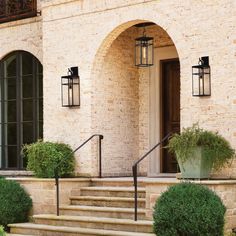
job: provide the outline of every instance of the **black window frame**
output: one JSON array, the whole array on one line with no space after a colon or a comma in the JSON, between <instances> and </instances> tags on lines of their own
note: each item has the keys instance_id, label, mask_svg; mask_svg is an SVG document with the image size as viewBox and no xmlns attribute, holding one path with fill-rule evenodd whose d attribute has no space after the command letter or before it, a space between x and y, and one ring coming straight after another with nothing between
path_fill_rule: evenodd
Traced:
<instances>
[{"instance_id":1,"label":"black window frame","mask_svg":"<svg viewBox=\"0 0 236 236\"><path fill-rule=\"evenodd\" d=\"M23 125L26 123L33 123L33 142L34 142L41 138L39 132L39 104L41 100L43 105L43 93L41 97L39 95L39 78L41 77L43 84L43 70L42 65L36 57L30 53L25 51L14 51L3 58L0 62L0 82L1 92L0 96L1 110L1 147L1 153L2 163L0 169L7 170L20 170L25 169L25 164L21 152L22 147L25 143L23 141ZM5 120L5 107L5 103L10 101L6 97L5 84L7 79L6 72L5 64L8 58L15 55L16 59L16 124L17 142L16 146L17 150L17 154L16 167L7 167L8 157L6 153L6 149L10 146L6 141L7 136L6 133L6 126L10 123ZM32 76L33 81L32 85L32 97L27 98L23 98L23 88L22 86L23 82L23 78L27 76ZM23 121L23 101L28 100L32 100L33 106L32 117L33 121ZM32 74L23 75L22 70L23 65L22 60L24 55L29 55L32 59ZM43 127L43 118L41 121ZM41 111L43 114L43 106Z\"/></svg>"}]
</instances>

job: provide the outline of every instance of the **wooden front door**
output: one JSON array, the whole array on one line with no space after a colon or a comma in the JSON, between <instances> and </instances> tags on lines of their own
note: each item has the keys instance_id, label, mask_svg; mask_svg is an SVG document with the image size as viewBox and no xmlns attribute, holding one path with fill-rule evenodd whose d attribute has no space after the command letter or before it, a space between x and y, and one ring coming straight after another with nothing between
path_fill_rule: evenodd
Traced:
<instances>
[{"instance_id":1,"label":"wooden front door","mask_svg":"<svg viewBox=\"0 0 236 236\"><path fill-rule=\"evenodd\" d=\"M171 60L161 61L161 72L162 77L161 84L161 112L162 116L161 123L161 130L162 128L161 134L162 138L166 136L169 132L176 133L180 133L180 65L178 59ZM178 170L178 165L174 155L170 154L166 148L162 148L161 155L162 163L162 172L167 173L176 173ZM163 146L168 145L166 141Z\"/></svg>"}]
</instances>

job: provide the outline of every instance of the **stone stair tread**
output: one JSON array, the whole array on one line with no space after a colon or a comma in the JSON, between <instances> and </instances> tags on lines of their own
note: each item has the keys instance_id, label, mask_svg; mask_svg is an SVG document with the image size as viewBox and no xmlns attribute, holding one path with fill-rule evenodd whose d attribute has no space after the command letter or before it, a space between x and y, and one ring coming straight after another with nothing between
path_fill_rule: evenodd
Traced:
<instances>
[{"instance_id":1,"label":"stone stair tread","mask_svg":"<svg viewBox=\"0 0 236 236\"><path fill-rule=\"evenodd\" d=\"M62 209L67 209L74 210L72 209L79 210L87 210L100 211L119 212L134 212L134 209L132 208L127 208L111 207L89 206L73 205L62 205L61 204L60 209L64 210ZM144 208L140 208L139 207L138 212L143 213L145 213L146 212Z\"/></svg>"},{"instance_id":2,"label":"stone stair tread","mask_svg":"<svg viewBox=\"0 0 236 236\"><path fill-rule=\"evenodd\" d=\"M88 187L82 187L81 190L85 190L98 191L112 191L117 192L121 191L134 192L134 187L121 187L105 186L92 186ZM139 189L138 187L138 192L145 192L146 190L145 188L141 187Z\"/></svg>"},{"instance_id":3,"label":"stone stair tread","mask_svg":"<svg viewBox=\"0 0 236 236\"><path fill-rule=\"evenodd\" d=\"M95 200L112 201L122 201L120 202L127 201L132 201L133 203L134 199L135 198L121 197L117 197L101 196L71 196L70 199L73 200ZM138 198L138 201L142 202L146 202L146 199L144 198Z\"/></svg>"},{"instance_id":4,"label":"stone stair tread","mask_svg":"<svg viewBox=\"0 0 236 236\"><path fill-rule=\"evenodd\" d=\"M31 235L19 234L15 234L7 233L6 236L33 236L35 235Z\"/></svg>"},{"instance_id":5,"label":"stone stair tread","mask_svg":"<svg viewBox=\"0 0 236 236\"><path fill-rule=\"evenodd\" d=\"M42 214L38 215L34 215L33 218L36 219L60 220L71 221L77 221L90 222L94 222L114 224L120 224L139 225L143 225L152 226L153 224L153 222L152 221L144 220L135 221L130 219L123 219L113 218L99 217L81 216L59 215L61 216L59 216L51 214Z\"/></svg>"},{"instance_id":6,"label":"stone stair tread","mask_svg":"<svg viewBox=\"0 0 236 236\"><path fill-rule=\"evenodd\" d=\"M83 228L77 227L57 226L46 225L42 224L26 223L20 223L16 224L9 224L9 227L16 228L28 229L37 230L41 230L54 232L67 233L77 233L90 234L108 236L155 236L154 234L150 233L143 233L133 232L119 231L109 230L97 229Z\"/></svg>"}]
</instances>

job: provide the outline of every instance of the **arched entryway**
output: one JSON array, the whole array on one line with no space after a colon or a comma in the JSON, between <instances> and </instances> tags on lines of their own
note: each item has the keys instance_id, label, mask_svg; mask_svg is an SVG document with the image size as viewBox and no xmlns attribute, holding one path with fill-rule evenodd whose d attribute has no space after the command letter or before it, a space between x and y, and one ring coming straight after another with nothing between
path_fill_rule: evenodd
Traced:
<instances>
[{"instance_id":1,"label":"arched entryway","mask_svg":"<svg viewBox=\"0 0 236 236\"><path fill-rule=\"evenodd\" d=\"M93 74L92 115L92 126L94 133L98 132L104 134L103 149L103 174L109 176L128 176L132 174L132 164L170 131L179 132L180 126L180 67L177 50L172 40L165 30L156 24L147 24L145 31L146 35L154 38L154 66L145 68L135 66L135 39L143 35L143 28L138 26L143 21L133 21L118 27L105 39L96 56ZM139 171L141 175L155 176L161 173L170 173L177 172L177 162L162 148L156 150L140 167Z\"/></svg>"},{"instance_id":2,"label":"arched entryway","mask_svg":"<svg viewBox=\"0 0 236 236\"><path fill-rule=\"evenodd\" d=\"M0 136L1 140L0 145L1 150L0 153L0 165L1 169L24 169L26 164L22 157L21 152L22 146L25 144L34 142L38 139L43 137L43 71L42 66L38 59L28 52L24 51L14 51L3 58L0 62L0 88L1 92L0 101L1 117L0 122Z\"/></svg>"}]
</instances>

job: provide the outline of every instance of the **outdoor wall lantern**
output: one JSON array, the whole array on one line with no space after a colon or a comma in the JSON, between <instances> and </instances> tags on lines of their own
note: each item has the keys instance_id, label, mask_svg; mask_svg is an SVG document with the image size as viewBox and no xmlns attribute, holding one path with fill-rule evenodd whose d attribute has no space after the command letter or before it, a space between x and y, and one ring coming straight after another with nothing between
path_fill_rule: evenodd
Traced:
<instances>
[{"instance_id":1,"label":"outdoor wall lantern","mask_svg":"<svg viewBox=\"0 0 236 236\"><path fill-rule=\"evenodd\" d=\"M145 27L145 23L139 25L144 26L143 29L143 36L140 37L135 39L135 65L139 67L148 67L153 65L154 56L153 37L147 37L145 33ZM137 26L139 27L141 26Z\"/></svg>"},{"instance_id":2,"label":"outdoor wall lantern","mask_svg":"<svg viewBox=\"0 0 236 236\"><path fill-rule=\"evenodd\" d=\"M61 84L62 102L62 106L65 107L76 107L80 106L80 79L78 71L78 67L72 67L68 69L68 75L66 76L62 76L61 79Z\"/></svg>"},{"instance_id":3,"label":"outdoor wall lantern","mask_svg":"<svg viewBox=\"0 0 236 236\"><path fill-rule=\"evenodd\" d=\"M211 94L211 79L209 61L209 57L207 56L205 57L203 57L199 58L199 62L198 65L192 66L192 95L201 97L204 96L210 96Z\"/></svg>"}]
</instances>

